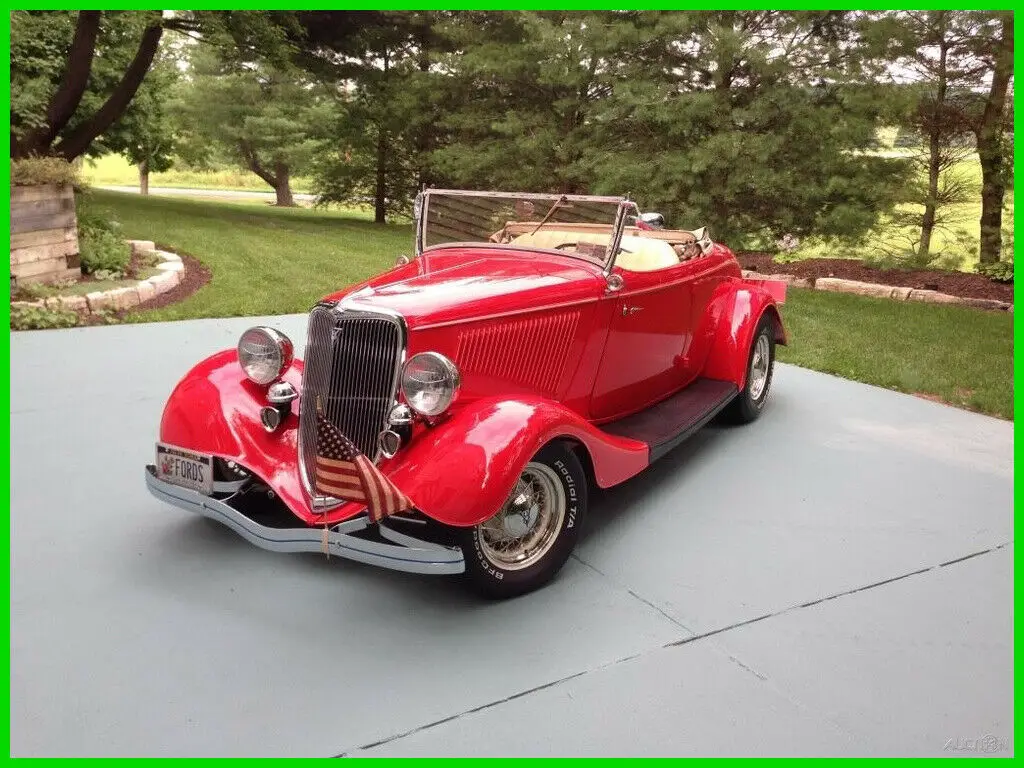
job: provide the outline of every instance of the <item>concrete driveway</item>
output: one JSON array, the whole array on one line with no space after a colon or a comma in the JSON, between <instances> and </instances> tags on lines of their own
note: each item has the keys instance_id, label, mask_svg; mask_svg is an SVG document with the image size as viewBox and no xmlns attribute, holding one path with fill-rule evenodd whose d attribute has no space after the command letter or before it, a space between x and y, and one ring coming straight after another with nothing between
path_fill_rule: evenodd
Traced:
<instances>
[{"instance_id":1,"label":"concrete driveway","mask_svg":"<svg viewBox=\"0 0 1024 768\"><path fill-rule=\"evenodd\" d=\"M143 488L142 465L151 459L162 403L179 377L205 354L232 345L251 318L11 334L11 481L11 750L14 755L887 755L1012 754L1012 424L794 367L779 366L765 417L747 428L709 428L637 478L596 498L584 541L555 584L537 593L506 603L480 603L455 580L397 574L316 555L279 555L259 551L216 524L160 504ZM305 317L269 318L302 345Z\"/></svg>"}]
</instances>

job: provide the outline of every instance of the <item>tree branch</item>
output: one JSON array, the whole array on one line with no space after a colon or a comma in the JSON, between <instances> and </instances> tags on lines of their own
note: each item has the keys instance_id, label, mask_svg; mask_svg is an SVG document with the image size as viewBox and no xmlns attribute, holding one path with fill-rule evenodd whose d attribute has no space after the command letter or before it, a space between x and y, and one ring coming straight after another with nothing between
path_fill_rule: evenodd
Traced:
<instances>
[{"instance_id":1,"label":"tree branch","mask_svg":"<svg viewBox=\"0 0 1024 768\"><path fill-rule=\"evenodd\" d=\"M46 149L71 118L77 108L84 93L90 74L101 17L101 11L80 11L63 78L58 88L51 98L48 106L46 123L30 132L19 145L19 151L28 154Z\"/></svg>"},{"instance_id":2,"label":"tree branch","mask_svg":"<svg viewBox=\"0 0 1024 768\"><path fill-rule=\"evenodd\" d=\"M156 53L164 27L158 23L145 29L136 54L121 80L106 101L96 113L82 125L64 137L55 148L56 153L71 161L85 152L96 137L109 128L125 111L149 70Z\"/></svg>"},{"instance_id":3,"label":"tree branch","mask_svg":"<svg viewBox=\"0 0 1024 768\"><path fill-rule=\"evenodd\" d=\"M239 147L249 169L272 187L276 189L278 184L278 178L264 167L261 163L255 151L249 142L243 139L239 139Z\"/></svg>"}]
</instances>

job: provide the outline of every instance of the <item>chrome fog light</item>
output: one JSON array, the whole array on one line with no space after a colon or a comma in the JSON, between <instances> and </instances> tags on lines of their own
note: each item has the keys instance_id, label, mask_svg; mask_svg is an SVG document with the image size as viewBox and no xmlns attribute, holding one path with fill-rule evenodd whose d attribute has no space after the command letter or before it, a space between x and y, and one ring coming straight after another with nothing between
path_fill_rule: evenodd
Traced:
<instances>
[{"instance_id":1,"label":"chrome fog light","mask_svg":"<svg viewBox=\"0 0 1024 768\"><path fill-rule=\"evenodd\" d=\"M239 363L248 378L257 384L265 386L277 379L291 364L293 357L293 345L288 337L273 328L258 326L246 330L239 339L237 350Z\"/></svg>"},{"instance_id":2,"label":"chrome fog light","mask_svg":"<svg viewBox=\"0 0 1024 768\"><path fill-rule=\"evenodd\" d=\"M287 405L297 398L298 394L295 389L290 383L281 381L272 384L269 389L267 395L267 400L271 403L277 405Z\"/></svg>"}]
</instances>

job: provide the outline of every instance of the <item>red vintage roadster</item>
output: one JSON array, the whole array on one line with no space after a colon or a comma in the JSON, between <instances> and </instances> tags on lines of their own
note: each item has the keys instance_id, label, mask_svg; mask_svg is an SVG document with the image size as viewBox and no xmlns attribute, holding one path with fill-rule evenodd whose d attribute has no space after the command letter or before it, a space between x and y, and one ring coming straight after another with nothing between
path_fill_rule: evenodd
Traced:
<instances>
[{"instance_id":1,"label":"red vintage roadster","mask_svg":"<svg viewBox=\"0 0 1024 768\"><path fill-rule=\"evenodd\" d=\"M146 484L157 498L224 523L254 544L275 551L316 551L415 573L463 574L485 594L503 598L533 590L554 577L572 552L586 514L590 489L611 487L636 475L717 415L743 423L758 418L768 396L777 344L787 343L778 307L785 298L785 284L744 279L733 253L702 230L669 230L626 198L428 189L416 199L415 258L400 257L393 269L323 299L310 312L304 362L293 357L292 341L275 329L259 326L245 331L236 347L199 362L176 386L163 412L154 464L146 466Z\"/></svg>"}]
</instances>

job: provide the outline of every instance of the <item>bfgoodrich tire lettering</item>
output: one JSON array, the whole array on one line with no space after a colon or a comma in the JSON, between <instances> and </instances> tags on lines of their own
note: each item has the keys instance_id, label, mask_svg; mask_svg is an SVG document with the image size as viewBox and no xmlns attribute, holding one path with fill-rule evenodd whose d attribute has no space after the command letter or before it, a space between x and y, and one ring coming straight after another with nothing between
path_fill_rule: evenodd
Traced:
<instances>
[{"instance_id":1,"label":"bfgoodrich tire lettering","mask_svg":"<svg viewBox=\"0 0 1024 768\"><path fill-rule=\"evenodd\" d=\"M551 580L563 566L574 548L585 516L588 497L586 475L575 453L565 443L555 442L544 447L528 462L509 498L496 515L477 526L459 530L458 534L466 565L466 577L477 591L490 598L507 598L533 591Z\"/></svg>"}]
</instances>

